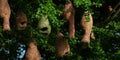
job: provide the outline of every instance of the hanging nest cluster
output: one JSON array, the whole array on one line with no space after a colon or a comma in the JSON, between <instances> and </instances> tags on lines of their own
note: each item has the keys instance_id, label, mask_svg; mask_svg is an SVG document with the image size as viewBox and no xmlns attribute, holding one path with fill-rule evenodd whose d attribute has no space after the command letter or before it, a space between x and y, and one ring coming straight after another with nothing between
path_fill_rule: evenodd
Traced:
<instances>
[{"instance_id":1,"label":"hanging nest cluster","mask_svg":"<svg viewBox=\"0 0 120 60\"><path fill-rule=\"evenodd\" d=\"M80 24L81 25L83 30L84 30L84 34L81 41L83 44L82 48L86 48L90 43L90 38L95 39L94 34L92 31L93 21L92 15L87 11L85 11L82 17ZM69 35L70 39L76 38L75 37L75 17L74 19L75 15L75 10L73 6L71 1L69 2L67 2L64 7L62 11L63 11L63 15L66 20L68 20L69 24ZM64 35L60 32L57 33L57 38L55 47L57 56L61 56L61 57L65 55L70 51L70 47L68 41L66 40ZM9 21L10 15L11 11L10 13L10 8L7 0L0 0L0 17L3 18L4 22L3 20L3 30L10 30L10 26ZM27 60L40 60L41 58L41 56L37 47L36 41L35 41L31 35L32 38L30 38L28 46L24 59ZM38 23L37 27L39 32L44 35L45 33L45 35L49 35L51 32L51 26L49 21L47 15L43 15L42 13L41 18L38 22ZM26 29L27 25L27 17L25 13L24 14L23 10L19 9L18 10L16 13L15 22L16 22L16 26L17 30L22 30Z\"/></svg>"},{"instance_id":2,"label":"hanging nest cluster","mask_svg":"<svg viewBox=\"0 0 120 60\"><path fill-rule=\"evenodd\" d=\"M88 48L88 46L90 43L90 38L93 39L95 39L94 33L92 32L93 20L91 13L89 11L85 11L83 14L81 21L80 19L80 24L84 32L83 37L82 35L81 43L82 45L80 49L85 49L87 46ZM63 15L65 19L69 21L69 35L70 39L76 38L75 37L75 17L74 19L75 15L75 10L73 6L71 1L67 2L64 6L63 11ZM61 42L61 44L64 44L64 42ZM63 51L64 51L64 50L63 49Z\"/></svg>"},{"instance_id":3,"label":"hanging nest cluster","mask_svg":"<svg viewBox=\"0 0 120 60\"><path fill-rule=\"evenodd\" d=\"M4 19L3 20L3 31L10 31L10 22L9 22L11 11L10 7L8 3L8 0L0 0L0 18Z\"/></svg>"},{"instance_id":4,"label":"hanging nest cluster","mask_svg":"<svg viewBox=\"0 0 120 60\"><path fill-rule=\"evenodd\" d=\"M27 48L24 58L24 60L41 60L41 56L37 47L36 41L34 40L32 36L32 31L30 34L30 40L27 40L27 39L28 38L24 38L25 41L26 39L27 41L26 43L29 42ZM16 19L15 17L16 22L16 26L17 30L24 30L27 26L27 17L25 13L24 14L23 10L19 9L16 14ZM23 38L22 36L21 38L22 40Z\"/></svg>"}]
</instances>

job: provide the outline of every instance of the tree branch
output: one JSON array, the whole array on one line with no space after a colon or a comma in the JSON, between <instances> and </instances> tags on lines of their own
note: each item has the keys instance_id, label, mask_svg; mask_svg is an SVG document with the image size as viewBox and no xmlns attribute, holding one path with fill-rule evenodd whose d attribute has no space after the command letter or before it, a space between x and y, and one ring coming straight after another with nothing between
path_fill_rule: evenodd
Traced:
<instances>
[{"instance_id":1,"label":"tree branch","mask_svg":"<svg viewBox=\"0 0 120 60\"><path fill-rule=\"evenodd\" d=\"M109 24L109 22L113 20L120 12L120 3L119 1L117 5L116 3L116 5L112 11L108 16L109 17L105 18L104 22L99 23L98 26L100 27L102 27ZM101 26L99 26L99 25L100 25Z\"/></svg>"}]
</instances>

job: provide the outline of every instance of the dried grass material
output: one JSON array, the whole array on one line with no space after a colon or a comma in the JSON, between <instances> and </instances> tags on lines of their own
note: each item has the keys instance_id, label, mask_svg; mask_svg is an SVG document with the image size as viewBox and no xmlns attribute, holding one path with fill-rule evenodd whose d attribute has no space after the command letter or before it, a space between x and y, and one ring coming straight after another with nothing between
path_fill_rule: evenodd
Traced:
<instances>
[{"instance_id":1,"label":"dried grass material","mask_svg":"<svg viewBox=\"0 0 120 60\"><path fill-rule=\"evenodd\" d=\"M83 31L84 29L84 34L82 38L81 42L86 43L88 43L89 45L90 41L90 36L92 29L93 23L93 19L91 14L87 11L83 14L82 18L81 23L80 23L82 27ZM89 20L85 20L88 18L89 18Z\"/></svg>"},{"instance_id":2,"label":"dried grass material","mask_svg":"<svg viewBox=\"0 0 120 60\"><path fill-rule=\"evenodd\" d=\"M25 59L23 60L41 60L41 56L37 47L36 42L35 40L31 39L30 44L29 42L28 48L26 52Z\"/></svg>"},{"instance_id":3,"label":"dried grass material","mask_svg":"<svg viewBox=\"0 0 120 60\"><path fill-rule=\"evenodd\" d=\"M17 29L20 30L24 30L27 26L27 18L26 14L23 14L25 13L21 10L18 10L16 14L16 21Z\"/></svg>"},{"instance_id":4,"label":"dried grass material","mask_svg":"<svg viewBox=\"0 0 120 60\"><path fill-rule=\"evenodd\" d=\"M11 11L9 4L8 5L8 0L0 0L0 18L3 18L3 31L10 31L10 22L9 22Z\"/></svg>"},{"instance_id":5,"label":"dried grass material","mask_svg":"<svg viewBox=\"0 0 120 60\"><path fill-rule=\"evenodd\" d=\"M56 47L56 52L57 56L60 56L61 57L65 55L70 51L70 47L67 40L64 39L64 35L63 34L59 32L57 35L57 39L55 49Z\"/></svg>"},{"instance_id":6,"label":"dried grass material","mask_svg":"<svg viewBox=\"0 0 120 60\"><path fill-rule=\"evenodd\" d=\"M74 23L75 19L74 21L75 11L73 7L72 2L67 2L69 3L66 3L63 9L63 15L69 22L69 34L70 32L69 36L71 39L75 37L75 27Z\"/></svg>"}]
</instances>

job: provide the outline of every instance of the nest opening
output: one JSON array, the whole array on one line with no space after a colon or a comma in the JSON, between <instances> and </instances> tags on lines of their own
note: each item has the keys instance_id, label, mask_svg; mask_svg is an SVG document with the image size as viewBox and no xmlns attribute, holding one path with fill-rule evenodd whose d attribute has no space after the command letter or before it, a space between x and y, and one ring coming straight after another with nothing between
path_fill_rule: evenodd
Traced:
<instances>
[{"instance_id":1,"label":"nest opening","mask_svg":"<svg viewBox=\"0 0 120 60\"><path fill-rule=\"evenodd\" d=\"M49 28L46 27L44 27L39 30L45 31Z\"/></svg>"}]
</instances>

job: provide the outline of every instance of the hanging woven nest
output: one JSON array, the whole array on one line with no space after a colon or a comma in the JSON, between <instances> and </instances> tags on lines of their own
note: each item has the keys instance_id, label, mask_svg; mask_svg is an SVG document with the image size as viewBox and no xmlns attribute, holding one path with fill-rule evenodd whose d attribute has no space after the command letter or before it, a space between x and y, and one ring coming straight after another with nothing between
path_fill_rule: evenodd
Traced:
<instances>
[{"instance_id":1,"label":"hanging woven nest","mask_svg":"<svg viewBox=\"0 0 120 60\"><path fill-rule=\"evenodd\" d=\"M3 20L3 31L10 31L10 22L9 22L11 11L10 7L8 3L8 0L0 0L0 18L4 19Z\"/></svg>"},{"instance_id":2,"label":"hanging woven nest","mask_svg":"<svg viewBox=\"0 0 120 60\"><path fill-rule=\"evenodd\" d=\"M65 55L70 51L70 47L67 40L66 41L63 34L59 32L57 35L56 46L55 47L57 56L60 56L61 57Z\"/></svg>"},{"instance_id":3,"label":"hanging woven nest","mask_svg":"<svg viewBox=\"0 0 120 60\"><path fill-rule=\"evenodd\" d=\"M27 18L26 14L23 14L25 13L21 10L18 10L16 14L16 22L17 30L24 30L27 26Z\"/></svg>"},{"instance_id":4,"label":"hanging woven nest","mask_svg":"<svg viewBox=\"0 0 120 60\"><path fill-rule=\"evenodd\" d=\"M63 10L63 15L65 19L69 21L69 35L70 39L74 38L75 36L75 27L74 23L75 19L74 21L75 11L71 1L69 2L67 2L64 7Z\"/></svg>"},{"instance_id":5,"label":"hanging woven nest","mask_svg":"<svg viewBox=\"0 0 120 60\"><path fill-rule=\"evenodd\" d=\"M93 23L93 19L91 14L87 11L85 11L82 17L81 23L80 23L84 32L81 42L83 43L83 46L84 48L88 46L89 43L90 45L90 37L92 29ZM87 46L84 46L85 45Z\"/></svg>"},{"instance_id":6,"label":"hanging woven nest","mask_svg":"<svg viewBox=\"0 0 120 60\"><path fill-rule=\"evenodd\" d=\"M49 35L51 32L51 28L50 23L46 15L42 15L41 19L38 23L38 28L40 33L42 34Z\"/></svg>"},{"instance_id":7,"label":"hanging woven nest","mask_svg":"<svg viewBox=\"0 0 120 60\"><path fill-rule=\"evenodd\" d=\"M34 41L32 37L31 39L27 49L24 59L25 60L41 60L41 56L37 47L37 46L35 39Z\"/></svg>"}]
</instances>

